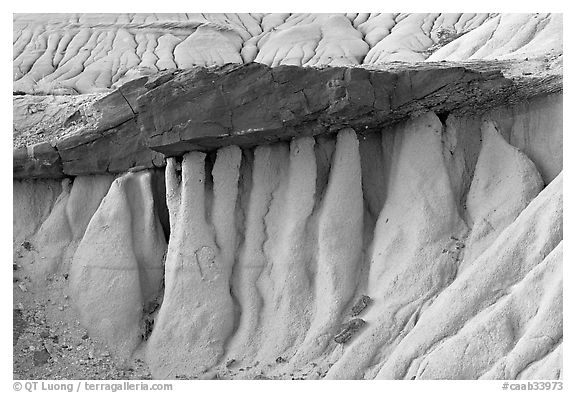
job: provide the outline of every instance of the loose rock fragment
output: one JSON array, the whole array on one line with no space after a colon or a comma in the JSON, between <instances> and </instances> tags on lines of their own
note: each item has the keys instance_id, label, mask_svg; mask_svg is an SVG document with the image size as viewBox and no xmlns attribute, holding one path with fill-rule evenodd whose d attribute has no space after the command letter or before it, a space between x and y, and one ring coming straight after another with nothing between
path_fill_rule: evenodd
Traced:
<instances>
[{"instance_id":1,"label":"loose rock fragment","mask_svg":"<svg viewBox=\"0 0 576 393\"><path fill-rule=\"evenodd\" d=\"M50 355L46 349L47 348L41 348L43 349L34 351L33 360L35 366L40 366L46 364L50 358Z\"/></svg>"},{"instance_id":2,"label":"loose rock fragment","mask_svg":"<svg viewBox=\"0 0 576 393\"><path fill-rule=\"evenodd\" d=\"M362 295L354 305L352 308L351 313L353 317L355 317L359 315L371 304L372 300L369 296L365 295Z\"/></svg>"},{"instance_id":3,"label":"loose rock fragment","mask_svg":"<svg viewBox=\"0 0 576 393\"><path fill-rule=\"evenodd\" d=\"M356 318L343 325L341 331L335 336L334 340L338 343L343 344L349 341L357 331L359 331L366 323L365 321L359 318Z\"/></svg>"}]
</instances>

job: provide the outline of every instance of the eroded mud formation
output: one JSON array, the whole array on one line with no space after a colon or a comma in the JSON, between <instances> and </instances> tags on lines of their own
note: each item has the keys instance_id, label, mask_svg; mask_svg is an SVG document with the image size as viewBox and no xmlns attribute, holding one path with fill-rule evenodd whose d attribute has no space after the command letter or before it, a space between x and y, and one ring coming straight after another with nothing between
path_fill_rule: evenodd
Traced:
<instances>
[{"instance_id":1,"label":"eroded mud formation","mask_svg":"<svg viewBox=\"0 0 576 393\"><path fill-rule=\"evenodd\" d=\"M34 296L46 295L51 277L65 273L68 283L59 291L69 297L78 321L121 363L143 358L155 378L204 378L463 379L556 379L562 377L563 326L562 321L562 74L510 77L499 62L485 67L447 64L424 72L418 66L398 65L396 70L278 68L256 65L164 72L130 82L108 95L61 98L51 108L70 104L64 115L54 108L50 121L30 115L15 134L14 199L14 252ZM46 138L30 139L34 126L51 130ZM264 76L274 74L283 88L272 89ZM238 111L240 120L227 123L224 114ZM370 95L360 82L377 80ZM15 112L25 102L15 97ZM248 88L260 85L260 96Z\"/></svg>"}]
</instances>

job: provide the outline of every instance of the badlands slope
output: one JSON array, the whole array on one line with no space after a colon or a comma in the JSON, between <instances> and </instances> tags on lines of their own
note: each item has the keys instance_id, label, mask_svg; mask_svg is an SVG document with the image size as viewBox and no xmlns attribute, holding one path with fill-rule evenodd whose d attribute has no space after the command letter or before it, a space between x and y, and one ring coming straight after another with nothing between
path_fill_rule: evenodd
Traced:
<instances>
[{"instance_id":1,"label":"badlands slope","mask_svg":"<svg viewBox=\"0 0 576 393\"><path fill-rule=\"evenodd\" d=\"M78 322L99 346L108 350L119 365L144 362L155 378L340 379L562 379L563 324L562 319L562 17L549 14L413 14L73 15L14 15L14 224L15 297L29 303L58 299L68 305L48 320ZM273 91L249 78L272 74ZM217 117L241 107L241 123ZM363 69L324 79L326 75L355 67ZM471 64L487 64L490 72L473 71ZM395 61L396 72L381 73ZM271 67L232 65L255 62Z\"/></svg>"},{"instance_id":2,"label":"badlands slope","mask_svg":"<svg viewBox=\"0 0 576 393\"><path fill-rule=\"evenodd\" d=\"M202 66L256 62L268 65L326 66L376 65L397 61L403 62L514 59L562 53L562 16L557 14L349 14L79 14L15 15L13 42L14 91L57 94L88 93L105 91L137 76L174 68L185 69L195 65Z\"/></svg>"}]
</instances>

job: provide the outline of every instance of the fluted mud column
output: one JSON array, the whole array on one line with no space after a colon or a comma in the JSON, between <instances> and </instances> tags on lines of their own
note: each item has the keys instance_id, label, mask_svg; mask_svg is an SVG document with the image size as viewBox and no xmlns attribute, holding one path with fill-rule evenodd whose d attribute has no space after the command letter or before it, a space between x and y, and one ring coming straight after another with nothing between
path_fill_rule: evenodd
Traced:
<instances>
[{"instance_id":1,"label":"fluted mud column","mask_svg":"<svg viewBox=\"0 0 576 393\"><path fill-rule=\"evenodd\" d=\"M257 285L265 296L261 315L262 321L263 339L258 357L266 361L272 361L301 342L310 322L310 307L312 295L312 281L313 245L307 233L307 226L314 207L316 176L316 164L314 150L315 141L311 136L293 140L290 145L290 152L286 164L286 174L274 194L270 209L265 219L268 237L264 245L264 252L267 257L267 264L259 278Z\"/></svg>"},{"instance_id":2,"label":"fluted mud column","mask_svg":"<svg viewBox=\"0 0 576 393\"><path fill-rule=\"evenodd\" d=\"M471 230L467 237L463 260L458 271L464 271L485 249L489 247L505 228L510 225L543 188L543 181L534 163L523 153L506 142L493 121L486 120L481 125L482 145L466 202L466 211L470 222Z\"/></svg>"},{"instance_id":3,"label":"fluted mud column","mask_svg":"<svg viewBox=\"0 0 576 393\"><path fill-rule=\"evenodd\" d=\"M244 241L239 251L239 257L233 271L232 284L232 292L238 300L240 314L236 330L228 345L228 354L230 359L253 359L260 347L260 332L259 327L261 310L265 296L256 284L267 263L267 258L264 252L264 244L267 238L265 218L270 209L274 192L277 188L285 168L285 162L288 152L284 144L277 144L258 147L254 150L254 155L251 184L252 184L245 214L245 225Z\"/></svg>"},{"instance_id":4,"label":"fluted mud column","mask_svg":"<svg viewBox=\"0 0 576 393\"><path fill-rule=\"evenodd\" d=\"M428 113L383 134L383 150L392 152L387 159L387 196L377 222L372 245L368 251L370 262L367 293L373 300L373 304L365 315L367 326L351 343L345 346L343 356L330 370L327 377L339 379L370 378L366 374L415 323L426 303L450 283L455 276L458 264L458 255L442 251L454 247L455 239L461 237L468 229L459 214L443 155L441 121L432 113Z\"/></svg>"},{"instance_id":5,"label":"fluted mud column","mask_svg":"<svg viewBox=\"0 0 576 393\"><path fill-rule=\"evenodd\" d=\"M156 211L152 195L151 174L147 172L127 174L115 180L91 220L75 253L70 270L70 289L72 300L79 313L81 323L88 329L91 335L105 342L119 359L128 359L141 341L143 330L142 321L144 304L158 295L161 288L163 256L166 248L166 243Z\"/></svg>"},{"instance_id":6,"label":"fluted mud column","mask_svg":"<svg viewBox=\"0 0 576 393\"><path fill-rule=\"evenodd\" d=\"M165 269L165 290L163 302L147 347L147 358L154 376L160 378L174 378L178 375L200 375L214 365L223 354L225 342L231 333L234 325L234 306L230 291L230 278L236 244L235 224L232 213L235 209L241 152L237 146L219 150L213 170L213 204L206 206L207 196L212 196L206 191L205 154L198 152L187 153L183 158L180 177L177 171L175 159L169 159L166 169L166 188L171 230Z\"/></svg>"},{"instance_id":7,"label":"fluted mud column","mask_svg":"<svg viewBox=\"0 0 576 393\"><path fill-rule=\"evenodd\" d=\"M354 130L348 129L338 133L328 185L320 207L318 223L317 257L316 278L314 284L314 312L310 328L302 345L295 356L294 363L303 364L320 356L337 332L343 312L348 305L358 284L359 268L362 261L363 227L363 200L359 144Z\"/></svg>"}]
</instances>

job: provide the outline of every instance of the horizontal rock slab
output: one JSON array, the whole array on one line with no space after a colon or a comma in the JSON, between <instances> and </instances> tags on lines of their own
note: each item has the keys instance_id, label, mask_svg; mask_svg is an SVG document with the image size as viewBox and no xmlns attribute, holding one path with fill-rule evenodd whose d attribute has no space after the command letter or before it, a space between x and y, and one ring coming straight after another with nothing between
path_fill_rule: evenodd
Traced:
<instances>
[{"instance_id":1,"label":"horizontal rock slab","mask_svg":"<svg viewBox=\"0 0 576 393\"><path fill-rule=\"evenodd\" d=\"M61 160L57 150L47 142L43 142L31 146L14 149L13 156L13 168L14 178L61 178L63 173Z\"/></svg>"},{"instance_id":2,"label":"horizontal rock slab","mask_svg":"<svg viewBox=\"0 0 576 393\"><path fill-rule=\"evenodd\" d=\"M543 82L537 78L516 80L505 76L502 71L514 63L490 62L483 61L460 64L449 63L393 64L384 69L349 67L306 68L295 66L270 67L257 63L241 65L235 64L210 68L198 68L161 74L143 86L148 90L137 99L141 112L137 119L147 146L166 155L178 155L191 150L208 150L231 144L248 146L300 136L334 132L350 126L358 131L376 129L429 110L437 112L475 113L547 90L561 90L561 76Z\"/></svg>"},{"instance_id":3,"label":"horizontal rock slab","mask_svg":"<svg viewBox=\"0 0 576 393\"><path fill-rule=\"evenodd\" d=\"M63 141L57 144L57 148L61 157L63 172L69 175L80 175L102 173L121 173L133 167L151 168L164 165L164 159L162 155L144 147L140 141L140 136L138 128L134 120L131 120L97 135L93 134L86 143L79 138Z\"/></svg>"},{"instance_id":4,"label":"horizontal rock slab","mask_svg":"<svg viewBox=\"0 0 576 393\"><path fill-rule=\"evenodd\" d=\"M359 132L369 132L428 111L444 114L480 114L494 107L510 105L534 96L562 91L562 74L542 72L544 62L498 62L479 61L462 63L391 63L382 68L348 67L305 68L294 66L280 66L273 68L257 63L161 72L127 82L112 93L71 96L14 96L13 178L55 178L88 174L120 173L134 167L149 168L165 166L165 156L179 156L191 150L210 150L229 145L247 147L301 136L327 133L350 127ZM539 69L534 74L525 70Z\"/></svg>"},{"instance_id":5,"label":"horizontal rock slab","mask_svg":"<svg viewBox=\"0 0 576 393\"><path fill-rule=\"evenodd\" d=\"M13 172L13 178L54 178L90 174L119 173L133 167L151 168L164 165L164 157L144 146L136 120L138 112L137 96L143 92L145 78L130 81L111 93L103 95L41 97L33 96L19 96L15 98Z\"/></svg>"},{"instance_id":6,"label":"horizontal rock slab","mask_svg":"<svg viewBox=\"0 0 576 393\"><path fill-rule=\"evenodd\" d=\"M163 166L163 157L157 153L150 150L142 144L140 133L136 120L139 112L136 97L143 92L143 88L146 78L142 78L127 83L92 105L92 113L77 113L65 122L72 123L86 124L87 131L78 133L57 142L56 147L61 157L64 173L76 175L99 173L119 173L136 166L151 168L155 166ZM90 117L97 119L95 124L91 124Z\"/></svg>"}]
</instances>

